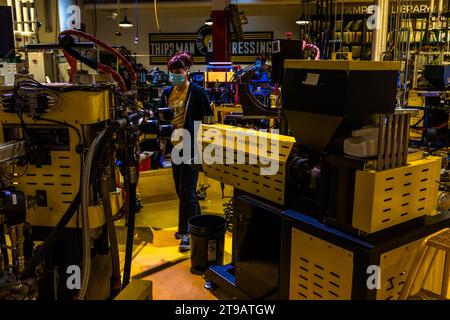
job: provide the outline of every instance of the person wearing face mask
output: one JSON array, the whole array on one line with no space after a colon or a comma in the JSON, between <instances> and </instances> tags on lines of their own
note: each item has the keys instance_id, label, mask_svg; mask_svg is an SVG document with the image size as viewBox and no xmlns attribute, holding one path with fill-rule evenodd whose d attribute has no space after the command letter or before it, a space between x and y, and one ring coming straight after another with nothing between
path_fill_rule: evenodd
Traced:
<instances>
[{"instance_id":1,"label":"person wearing face mask","mask_svg":"<svg viewBox=\"0 0 450 320\"><path fill-rule=\"evenodd\" d=\"M172 122L173 129L185 129L190 133L191 141L191 153L193 159L194 153L193 147L195 142L194 125L196 121L203 121L205 117L213 115L207 95L203 88L189 81L189 70L193 63L191 55L185 51L174 56L169 62L167 66L169 73L169 79L173 85L163 90L161 101L161 108L172 108L174 114L174 118ZM190 240L188 232L188 221L190 218L201 214L201 211L196 192L199 171L199 167L195 165L192 158L188 163L176 164L172 162L172 168L174 181L177 195L179 199L179 217L178 230L175 234L175 237L180 240L179 251L184 252L190 250Z\"/></svg>"}]
</instances>

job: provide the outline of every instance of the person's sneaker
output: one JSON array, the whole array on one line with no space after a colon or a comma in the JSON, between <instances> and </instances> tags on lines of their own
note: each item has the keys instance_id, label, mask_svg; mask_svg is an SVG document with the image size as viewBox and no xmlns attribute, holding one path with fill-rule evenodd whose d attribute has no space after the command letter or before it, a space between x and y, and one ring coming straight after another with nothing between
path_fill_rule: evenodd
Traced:
<instances>
[{"instance_id":1,"label":"person's sneaker","mask_svg":"<svg viewBox=\"0 0 450 320\"><path fill-rule=\"evenodd\" d=\"M184 234L182 234L177 231L174 235L175 239L180 240L182 239L183 235Z\"/></svg>"},{"instance_id":2,"label":"person's sneaker","mask_svg":"<svg viewBox=\"0 0 450 320\"><path fill-rule=\"evenodd\" d=\"M189 235L183 235L179 246L179 251L181 252L185 252L190 250L190 239Z\"/></svg>"}]
</instances>

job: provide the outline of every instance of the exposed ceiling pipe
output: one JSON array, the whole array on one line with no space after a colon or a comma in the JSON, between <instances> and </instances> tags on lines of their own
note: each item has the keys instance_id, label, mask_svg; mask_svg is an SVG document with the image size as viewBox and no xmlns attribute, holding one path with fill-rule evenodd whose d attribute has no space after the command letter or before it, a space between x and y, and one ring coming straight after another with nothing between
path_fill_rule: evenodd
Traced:
<instances>
[{"instance_id":1,"label":"exposed ceiling pipe","mask_svg":"<svg viewBox=\"0 0 450 320\"><path fill-rule=\"evenodd\" d=\"M161 32L161 29L159 20L158 11L158 7L157 0L154 0L153 4L154 10L154 15L157 28L158 32L162 33Z\"/></svg>"},{"instance_id":2,"label":"exposed ceiling pipe","mask_svg":"<svg viewBox=\"0 0 450 320\"><path fill-rule=\"evenodd\" d=\"M183 8L211 8L211 2L207 1L176 1L174 2L164 2L158 3L158 8L164 9ZM272 0L262 0L258 1L254 0L239 0L239 7L245 7L250 6L254 7L273 6L294 5L298 6L298 0L278 0L280 1ZM97 9L114 9L114 3L109 3L107 4L97 4ZM146 3L140 3L139 6L141 8L154 8L153 2L148 2ZM124 3L121 5L125 8L132 8L134 3ZM93 8L93 4L84 4L85 9L92 10Z\"/></svg>"}]
</instances>

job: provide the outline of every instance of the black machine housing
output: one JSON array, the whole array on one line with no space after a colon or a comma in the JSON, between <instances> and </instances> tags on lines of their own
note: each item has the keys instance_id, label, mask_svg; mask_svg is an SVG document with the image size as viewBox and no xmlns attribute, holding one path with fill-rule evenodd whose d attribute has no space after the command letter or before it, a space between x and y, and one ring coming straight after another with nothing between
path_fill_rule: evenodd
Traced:
<instances>
[{"instance_id":1,"label":"black machine housing","mask_svg":"<svg viewBox=\"0 0 450 320\"><path fill-rule=\"evenodd\" d=\"M369 125L377 124L379 114L393 114L396 106L397 84L399 74L397 70L366 70L362 67L350 67L346 61L329 69L326 62L319 61L319 63L311 62L312 68L286 68L283 90L283 112L291 130L297 141L297 151L289 165L286 207L315 217L351 231L354 189L356 172L363 169L367 162L374 159L362 159L345 155L343 151L344 140L350 137L353 130Z\"/></svg>"}]
</instances>

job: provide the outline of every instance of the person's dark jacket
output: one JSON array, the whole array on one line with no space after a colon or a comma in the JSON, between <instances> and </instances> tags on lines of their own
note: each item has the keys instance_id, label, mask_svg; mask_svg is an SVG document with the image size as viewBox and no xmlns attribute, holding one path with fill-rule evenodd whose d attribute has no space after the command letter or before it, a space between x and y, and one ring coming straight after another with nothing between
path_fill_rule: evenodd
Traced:
<instances>
[{"instance_id":1,"label":"person's dark jacket","mask_svg":"<svg viewBox=\"0 0 450 320\"><path fill-rule=\"evenodd\" d=\"M196 136L194 134L194 122L197 121L203 122L204 118L207 116L212 116L213 112L211 108L210 103L204 88L201 87L191 82L190 82L187 96L186 101L185 114L184 129L189 131L193 140L191 142L191 152L192 158L194 155L193 150ZM160 107L163 108L169 107L168 104L170 96L174 86L170 86L165 89L162 94Z\"/></svg>"}]
</instances>

